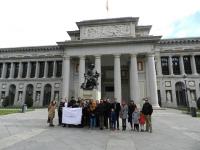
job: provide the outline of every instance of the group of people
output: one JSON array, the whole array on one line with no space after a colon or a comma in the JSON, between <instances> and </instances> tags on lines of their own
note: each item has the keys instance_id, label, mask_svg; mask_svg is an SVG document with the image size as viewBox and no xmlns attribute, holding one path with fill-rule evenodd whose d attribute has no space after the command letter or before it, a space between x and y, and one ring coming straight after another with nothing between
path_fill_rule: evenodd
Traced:
<instances>
[{"instance_id":1,"label":"group of people","mask_svg":"<svg viewBox=\"0 0 200 150\"><path fill-rule=\"evenodd\" d=\"M66 125L62 121L63 106L64 107L69 107L74 108L81 107L82 109L82 115L81 124L77 126L80 127L88 127L91 129L99 127L101 131L102 130L104 129L119 130L119 118L121 118L122 122L122 131L125 131L127 126L127 119L130 124L131 128L131 130L136 131L141 131L141 132L145 131L152 132L152 128L151 117L153 110L152 105L149 103L148 98L143 99L145 102L142 107L140 111L139 110L133 100L128 103L127 105L125 101L122 101L121 105L115 99L111 100L107 99L98 101L99 100L85 100L78 98L78 100L75 100L73 96L69 102L65 100L61 100L61 101L58 106L58 125L61 126L65 127ZM51 101L48 107L48 120L49 126L54 126L53 124L53 120L55 116L56 102L54 99L53 101ZM146 123L146 129L143 128ZM67 125L69 126L74 126L72 125Z\"/></svg>"}]
</instances>

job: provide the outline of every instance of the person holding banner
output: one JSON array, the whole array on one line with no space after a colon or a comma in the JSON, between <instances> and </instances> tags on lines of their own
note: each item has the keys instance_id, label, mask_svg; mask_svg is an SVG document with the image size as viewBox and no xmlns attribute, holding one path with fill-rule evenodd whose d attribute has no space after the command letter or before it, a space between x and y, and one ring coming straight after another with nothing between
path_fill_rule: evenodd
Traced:
<instances>
[{"instance_id":1,"label":"person holding banner","mask_svg":"<svg viewBox=\"0 0 200 150\"><path fill-rule=\"evenodd\" d=\"M58 120L59 124L57 125L61 126L62 124L62 110L64 106L65 108L65 100L63 99L61 99L58 109Z\"/></svg>"}]
</instances>

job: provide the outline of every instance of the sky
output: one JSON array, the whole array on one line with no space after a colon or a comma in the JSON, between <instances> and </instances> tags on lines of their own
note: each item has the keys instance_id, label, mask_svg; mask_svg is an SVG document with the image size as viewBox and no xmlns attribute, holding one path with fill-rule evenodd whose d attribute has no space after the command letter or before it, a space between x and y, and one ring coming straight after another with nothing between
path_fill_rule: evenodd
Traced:
<instances>
[{"instance_id":1,"label":"sky","mask_svg":"<svg viewBox=\"0 0 200 150\"><path fill-rule=\"evenodd\" d=\"M121 17L139 17L139 25L152 25L150 35L160 35L164 38L196 37L200 36L200 0L108 0L108 12L106 8L106 0L0 0L0 48L11 47L37 46L46 45L56 45L56 42L70 40L70 39L66 31L77 30L76 22L92 19L97 19Z\"/></svg>"}]
</instances>

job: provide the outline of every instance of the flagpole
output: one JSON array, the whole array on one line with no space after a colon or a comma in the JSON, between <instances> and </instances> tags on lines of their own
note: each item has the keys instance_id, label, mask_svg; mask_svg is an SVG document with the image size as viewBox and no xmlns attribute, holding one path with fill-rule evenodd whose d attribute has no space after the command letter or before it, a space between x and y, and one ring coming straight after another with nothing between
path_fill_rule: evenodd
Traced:
<instances>
[{"instance_id":1,"label":"flagpole","mask_svg":"<svg viewBox=\"0 0 200 150\"><path fill-rule=\"evenodd\" d=\"M109 0L106 0L106 6L107 18L109 18Z\"/></svg>"}]
</instances>

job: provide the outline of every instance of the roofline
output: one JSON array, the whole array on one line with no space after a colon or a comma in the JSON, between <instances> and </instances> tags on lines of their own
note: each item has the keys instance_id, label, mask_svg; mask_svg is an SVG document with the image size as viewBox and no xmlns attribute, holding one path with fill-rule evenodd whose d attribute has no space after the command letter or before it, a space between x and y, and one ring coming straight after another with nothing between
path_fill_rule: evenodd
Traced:
<instances>
[{"instance_id":1,"label":"roofline","mask_svg":"<svg viewBox=\"0 0 200 150\"><path fill-rule=\"evenodd\" d=\"M49 45L47 46L37 46L23 47L19 47L5 48L0 48L0 52L4 52L17 51L28 51L32 50L36 51L41 50L57 50L62 48L58 45Z\"/></svg>"},{"instance_id":2,"label":"roofline","mask_svg":"<svg viewBox=\"0 0 200 150\"><path fill-rule=\"evenodd\" d=\"M139 18L140 17L122 17L118 18L113 18L103 19L87 20L82 21L78 22L76 22L77 26L79 27L83 25L96 25L103 24L118 23L133 22L135 22L137 25Z\"/></svg>"},{"instance_id":3,"label":"roofline","mask_svg":"<svg viewBox=\"0 0 200 150\"><path fill-rule=\"evenodd\" d=\"M96 40L97 39L91 40L92 39L88 40L84 40L70 41L72 40L61 42L57 42L58 45L66 47L75 47L82 46L99 45L106 45L119 44L142 43L140 42L145 43L158 43L156 42L160 41L161 36L148 36L146 37L137 37L135 38L131 37L127 37L113 38L115 39L111 38L104 38Z\"/></svg>"},{"instance_id":4,"label":"roofline","mask_svg":"<svg viewBox=\"0 0 200 150\"><path fill-rule=\"evenodd\" d=\"M181 38L176 38L162 39L159 41L159 44L176 44L191 43L199 43L200 41L200 37L185 37Z\"/></svg>"}]
</instances>

